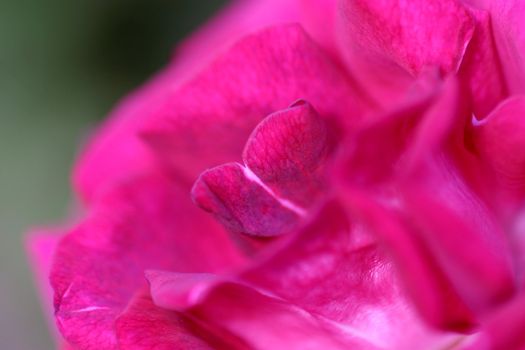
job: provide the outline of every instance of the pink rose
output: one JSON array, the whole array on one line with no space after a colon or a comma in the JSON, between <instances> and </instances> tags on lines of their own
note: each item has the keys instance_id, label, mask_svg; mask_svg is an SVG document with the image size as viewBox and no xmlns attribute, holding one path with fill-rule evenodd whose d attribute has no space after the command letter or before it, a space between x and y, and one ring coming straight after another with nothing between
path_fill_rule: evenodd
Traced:
<instances>
[{"instance_id":1,"label":"pink rose","mask_svg":"<svg viewBox=\"0 0 525 350\"><path fill-rule=\"evenodd\" d=\"M89 141L72 174L76 190L85 207L84 217L70 229L60 229L61 239L41 231L29 242L36 270L43 282L49 277L54 295L54 316L64 349L525 349L525 25L525 3L517 0L337 0L252 0L232 4L179 47L171 63L150 82L123 101ZM51 292L42 281L44 297L51 301Z\"/></svg>"}]
</instances>

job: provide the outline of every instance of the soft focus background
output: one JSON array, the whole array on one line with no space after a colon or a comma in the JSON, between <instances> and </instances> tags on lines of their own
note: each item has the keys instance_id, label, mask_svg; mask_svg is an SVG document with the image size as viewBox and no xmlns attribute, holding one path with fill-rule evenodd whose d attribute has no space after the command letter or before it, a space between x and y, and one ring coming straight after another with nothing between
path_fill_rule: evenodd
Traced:
<instances>
[{"instance_id":1,"label":"soft focus background","mask_svg":"<svg viewBox=\"0 0 525 350\"><path fill-rule=\"evenodd\" d=\"M80 142L89 130L101 120L120 97L143 81L166 62L175 43L185 36L221 6L224 0L71 0L1 0L0 5L0 349L52 349L52 343L47 331L23 249L23 235L27 228L60 222L67 213L71 196L69 180L69 171Z\"/></svg>"}]
</instances>

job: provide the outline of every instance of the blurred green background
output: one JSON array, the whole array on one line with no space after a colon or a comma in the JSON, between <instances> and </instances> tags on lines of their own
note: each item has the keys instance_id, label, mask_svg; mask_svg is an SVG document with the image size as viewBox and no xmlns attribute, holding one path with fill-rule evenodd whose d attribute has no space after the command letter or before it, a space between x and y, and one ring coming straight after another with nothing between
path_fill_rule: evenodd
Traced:
<instances>
[{"instance_id":1,"label":"blurred green background","mask_svg":"<svg viewBox=\"0 0 525 350\"><path fill-rule=\"evenodd\" d=\"M0 348L5 349L53 349L29 271L23 248L23 235L27 228L60 222L65 215L71 198L69 172L80 141L86 134L87 130L104 117L117 100L143 81L167 61L174 45L221 6L225 0L75 0L1 0L0 6Z\"/></svg>"}]
</instances>

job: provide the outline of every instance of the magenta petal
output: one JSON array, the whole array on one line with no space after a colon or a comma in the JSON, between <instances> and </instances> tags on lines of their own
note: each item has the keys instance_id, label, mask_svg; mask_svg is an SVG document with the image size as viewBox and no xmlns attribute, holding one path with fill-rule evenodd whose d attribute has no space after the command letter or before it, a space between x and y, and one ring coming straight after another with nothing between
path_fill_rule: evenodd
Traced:
<instances>
[{"instance_id":1,"label":"magenta petal","mask_svg":"<svg viewBox=\"0 0 525 350\"><path fill-rule=\"evenodd\" d=\"M174 91L203 68L223 50L241 37L255 30L273 24L298 21L299 15L295 0L251 0L234 2L178 46L172 62L142 87L124 99L111 113L109 117L88 140L75 167L73 181L76 189L84 201L91 202L97 192L112 183L117 182L130 174L145 172L154 165L150 152L139 136L139 130L157 112L159 107L167 103L165 98L171 98Z\"/></svg>"},{"instance_id":2,"label":"magenta petal","mask_svg":"<svg viewBox=\"0 0 525 350\"><path fill-rule=\"evenodd\" d=\"M280 235L291 231L296 225L298 218L298 213L291 208L286 206L249 174L249 170L238 163L230 163L203 172L192 188L192 198L201 208L213 214L230 230L234 232L266 237Z\"/></svg>"},{"instance_id":3,"label":"magenta petal","mask_svg":"<svg viewBox=\"0 0 525 350\"><path fill-rule=\"evenodd\" d=\"M511 94L521 94L525 93L525 29L522 22L525 11L525 3L520 0L495 0L490 1L489 10L493 23L493 28L495 40L502 66L505 75L509 90Z\"/></svg>"},{"instance_id":4,"label":"magenta petal","mask_svg":"<svg viewBox=\"0 0 525 350\"><path fill-rule=\"evenodd\" d=\"M108 120L101 125L89 139L76 164L73 174L73 180L76 190L84 201L91 202L98 192L123 179L133 174L143 173L155 167L154 159L149 150L138 136L138 130L147 117L164 98L166 94L166 85L173 84L177 79L177 72L171 67L161 72L148 83L124 99L112 112Z\"/></svg>"},{"instance_id":5,"label":"magenta petal","mask_svg":"<svg viewBox=\"0 0 525 350\"><path fill-rule=\"evenodd\" d=\"M165 350L177 349L184 350L208 350L226 347L227 345L220 340L208 333L182 314L157 307L153 302L148 292L142 291L135 295L126 309L118 318L115 325L118 341L119 348L129 350L148 350L152 349Z\"/></svg>"},{"instance_id":6,"label":"magenta petal","mask_svg":"<svg viewBox=\"0 0 525 350\"><path fill-rule=\"evenodd\" d=\"M376 234L386 247L396 266L405 285L407 293L411 298L425 320L431 325L440 329L449 329L463 331L473 326L474 319L471 311L460 297L445 274L441 271L418 235L407 229L408 223L367 196L356 192L351 197L347 202L354 213L364 221Z\"/></svg>"},{"instance_id":7,"label":"magenta petal","mask_svg":"<svg viewBox=\"0 0 525 350\"><path fill-rule=\"evenodd\" d=\"M271 113L286 108L293 101L302 98L310 102L323 117L336 119L347 125L354 124L359 117L355 94L346 77L312 41L299 25L282 25L265 29L243 38L220 56L192 80L179 89L173 89L165 103L160 104L154 116L143 130L144 137L164 162L190 183L205 169L232 161L239 161L244 146L250 134L260 121Z\"/></svg>"},{"instance_id":8,"label":"magenta petal","mask_svg":"<svg viewBox=\"0 0 525 350\"><path fill-rule=\"evenodd\" d=\"M475 317L487 311L513 292L515 286L510 247L507 238L495 217L477 194L465 180L458 165L461 153L466 153L462 139L465 122L463 102L455 79L449 79L444 83L424 110L417 103L410 113L379 120L374 124L357 135L350 160L346 165L344 181L349 187L349 203L353 210L361 216L383 241L395 260L403 278L421 313L431 324L447 329L464 330L474 326ZM366 162L367 156L375 161Z\"/></svg>"},{"instance_id":9,"label":"magenta petal","mask_svg":"<svg viewBox=\"0 0 525 350\"><path fill-rule=\"evenodd\" d=\"M298 6L298 0L235 0L230 2L210 20L199 28L176 48L172 64L183 79L190 77L207 65L220 52L242 37L262 28L283 23L299 23L301 15Z\"/></svg>"},{"instance_id":10,"label":"magenta petal","mask_svg":"<svg viewBox=\"0 0 525 350\"><path fill-rule=\"evenodd\" d=\"M359 0L343 1L348 11L353 9L351 26L361 29L355 33L361 45L368 44L372 50L377 50L413 74L417 74L425 66L436 65L446 72L454 72L458 67L466 47L472 34L474 22L459 1L452 0L438 1L421 0L406 2L395 0L386 0L374 2Z\"/></svg>"},{"instance_id":11,"label":"magenta petal","mask_svg":"<svg viewBox=\"0 0 525 350\"><path fill-rule=\"evenodd\" d=\"M375 240L362 225L349 222L345 212L337 202L331 202L326 204L314 220L307 225L281 249L271 256L241 274L242 279L300 307L313 314L340 325L342 329L348 329L351 334L360 334L366 340L378 347L391 349L424 348L447 342L447 336L441 333L430 331L421 320L401 287L393 266Z\"/></svg>"},{"instance_id":12,"label":"magenta petal","mask_svg":"<svg viewBox=\"0 0 525 350\"><path fill-rule=\"evenodd\" d=\"M525 136L525 121L523 117L525 109L525 96L515 96L504 101L481 123L476 123L473 133L476 146L483 159L495 172L500 185L507 190L514 200L520 202L525 198Z\"/></svg>"},{"instance_id":13,"label":"magenta petal","mask_svg":"<svg viewBox=\"0 0 525 350\"><path fill-rule=\"evenodd\" d=\"M470 10L476 21L476 27L472 39L469 44L462 64L459 73L460 78L465 79L469 87L472 103L473 112L479 120L487 116L496 105L508 94L507 87L495 44L492 29L492 24L490 16L487 12L479 10Z\"/></svg>"},{"instance_id":14,"label":"magenta petal","mask_svg":"<svg viewBox=\"0 0 525 350\"><path fill-rule=\"evenodd\" d=\"M431 324L445 329L464 330L472 327L475 321L474 316L486 312L510 295L514 290L515 286L510 249L507 238L488 209L465 183L449 160L442 160L441 156L426 163L420 163L419 171L399 184L393 183L383 191L387 193L398 193L398 196L382 195L373 192L367 195L357 192L351 194L353 208L370 226L383 241L391 253L411 294L422 314Z\"/></svg>"},{"instance_id":15,"label":"magenta petal","mask_svg":"<svg viewBox=\"0 0 525 350\"><path fill-rule=\"evenodd\" d=\"M322 168L325 158L330 150L333 136L329 134L325 123L309 103L305 101L298 101L287 109L270 115L260 123L250 136L243 153L243 159L246 166L258 176L261 181L269 187L278 195L304 207L312 205L323 189L321 177Z\"/></svg>"},{"instance_id":16,"label":"magenta petal","mask_svg":"<svg viewBox=\"0 0 525 350\"><path fill-rule=\"evenodd\" d=\"M391 180L398 173L405 172L416 165L420 158L440 145L447 136L452 128L461 120L462 116L458 115L460 95L456 78L450 78L443 82L430 72L424 76L412 85L412 93L408 94L401 102L391 106L391 110L378 118L372 119L347 140L346 150L348 159L343 168L345 182L349 182L359 185L373 186Z\"/></svg>"},{"instance_id":17,"label":"magenta petal","mask_svg":"<svg viewBox=\"0 0 525 350\"><path fill-rule=\"evenodd\" d=\"M450 277L458 291L475 310L481 311L498 303L508 297L514 292L515 284L509 241L501 226L489 209L463 180L452 163L443 156L430 160L428 164L422 164L416 173L408 180L403 190L404 202L411 218L413 227L420 232L419 236L424 240L443 269Z\"/></svg>"},{"instance_id":18,"label":"magenta petal","mask_svg":"<svg viewBox=\"0 0 525 350\"><path fill-rule=\"evenodd\" d=\"M525 327L525 295L522 294L512 299L493 313L493 314L487 317L475 338L464 350L523 350L525 347L525 334L523 330Z\"/></svg>"},{"instance_id":19,"label":"magenta petal","mask_svg":"<svg viewBox=\"0 0 525 350\"><path fill-rule=\"evenodd\" d=\"M283 337L283 344L292 348L302 348L309 337L297 337L294 327L301 326L308 332L312 332L309 322L305 323L305 316L314 321L318 330L312 335L315 339L328 330L330 337L342 342L349 348L374 348L405 349L409 346L425 347L443 345L451 340L447 334L430 331L420 320L405 297L390 263L371 238L361 226L350 224L342 208L336 203L328 203L316 218L303 229L288 238L284 245L279 246L256 263L233 275L221 276L210 274L180 274L153 272L147 274L154 300L157 305L170 309L185 310L242 336L251 344L257 336L272 341L276 336ZM337 346L321 340L324 336L318 340L312 341L312 345ZM232 322L242 322L238 327L233 328ZM250 334L252 327L256 327L258 333ZM273 317L275 322L268 322L266 317ZM288 324L280 323L283 317ZM223 310L234 310L232 314ZM259 305L255 309L250 305Z\"/></svg>"},{"instance_id":20,"label":"magenta petal","mask_svg":"<svg viewBox=\"0 0 525 350\"><path fill-rule=\"evenodd\" d=\"M390 103L393 97L404 90L411 79L427 67L439 67L444 73L455 72L461 63L464 53L474 30L474 20L458 0L425 0L409 1L387 0L376 1L356 0L341 1L340 19L341 27L340 46L346 59L348 67L362 85L384 105Z\"/></svg>"},{"instance_id":21,"label":"magenta petal","mask_svg":"<svg viewBox=\"0 0 525 350\"><path fill-rule=\"evenodd\" d=\"M316 42L331 53L335 55L337 54L337 22L338 0L299 0L300 8L300 13L301 23Z\"/></svg>"},{"instance_id":22,"label":"magenta petal","mask_svg":"<svg viewBox=\"0 0 525 350\"><path fill-rule=\"evenodd\" d=\"M59 334L53 319L53 308L52 297L53 293L49 279L50 272L55 251L58 243L61 237L58 233L50 230L40 230L32 233L28 236L26 244L27 249L30 259L32 269L33 268L37 284L44 307L44 312L49 321L50 328L54 336L58 348L65 350L71 348L64 341L61 335Z\"/></svg>"},{"instance_id":23,"label":"magenta petal","mask_svg":"<svg viewBox=\"0 0 525 350\"><path fill-rule=\"evenodd\" d=\"M155 273L149 276L153 296L155 303L169 309L183 310L209 326L225 330L237 336L251 349L339 349L355 348L362 349L379 349L361 337L347 335L329 322L323 321L288 302L257 290L248 285L222 279L218 276L212 276L205 278L188 274ZM180 303L187 299L187 304Z\"/></svg>"},{"instance_id":24,"label":"magenta petal","mask_svg":"<svg viewBox=\"0 0 525 350\"><path fill-rule=\"evenodd\" d=\"M101 195L93 207L89 217L63 239L58 247L51 275L52 284L55 291L56 320L63 335L69 342L84 349L116 348L116 337L114 331L114 319L121 313L137 290L145 284L143 271L147 269L169 269L177 271L217 271L239 263L241 259L224 231L190 202L187 192L162 176L152 175L131 180Z\"/></svg>"}]
</instances>

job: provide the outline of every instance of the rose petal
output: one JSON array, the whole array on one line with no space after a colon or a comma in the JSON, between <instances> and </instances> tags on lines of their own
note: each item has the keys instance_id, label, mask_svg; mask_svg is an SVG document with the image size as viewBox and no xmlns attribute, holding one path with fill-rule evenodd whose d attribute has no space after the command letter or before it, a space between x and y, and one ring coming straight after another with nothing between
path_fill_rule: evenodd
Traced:
<instances>
[{"instance_id":1,"label":"rose petal","mask_svg":"<svg viewBox=\"0 0 525 350\"><path fill-rule=\"evenodd\" d=\"M183 315L179 313L160 308L155 305L146 291L140 291L131 301L127 308L118 318L115 324L119 347L123 349L136 350L142 349L146 350L153 349L171 349L192 350L226 348L231 348L231 344L226 344L221 340L211 334Z\"/></svg>"},{"instance_id":2,"label":"rose petal","mask_svg":"<svg viewBox=\"0 0 525 350\"><path fill-rule=\"evenodd\" d=\"M465 53L464 59L459 72L459 76L467 81L473 106L473 112L479 120L488 115L495 106L508 94L505 80L492 33L492 24L488 12L472 9L470 12L476 20L476 25L474 33Z\"/></svg>"},{"instance_id":3,"label":"rose petal","mask_svg":"<svg viewBox=\"0 0 525 350\"><path fill-rule=\"evenodd\" d=\"M230 2L210 20L195 31L176 48L173 62L182 78L189 78L204 67L220 52L244 36L264 27L286 23L292 23L299 22L301 16L298 6L298 0L235 0Z\"/></svg>"},{"instance_id":4,"label":"rose petal","mask_svg":"<svg viewBox=\"0 0 525 350\"><path fill-rule=\"evenodd\" d=\"M461 120L459 104L460 97L457 79L450 78L443 82L430 72L415 83L412 87L413 91L398 103L391 107L392 110L377 118L370 118L369 123L365 125L348 140L345 146L348 158L342 169L345 182L351 182L357 185L373 185L387 181L398 172L409 170L403 168L412 168L419 160L423 156L431 150L436 148L455 125ZM399 164L402 159L403 165Z\"/></svg>"},{"instance_id":5,"label":"rose petal","mask_svg":"<svg viewBox=\"0 0 525 350\"><path fill-rule=\"evenodd\" d=\"M219 276L211 279L216 281L212 285L202 284L207 282L190 274L155 273L149 277L152 287L152 294L156 304L169 309L184 310L208 325L229 331L244 341L250 349L322 349L345 349L349 347L363 349L376 349L378 348L359 336L345 336L343 332L327 322L322 321L285 301L263 293L247 285L221 280ZM180 299L192 300L191 304L181 305ZM181 282L186 288L180 288Z\"/></svg>"},{"instance_id":6,"label":"rose petal","mask_svg":"<svg viewBox=\"0 0 525 350\"><path fill-rule=\"evenodd\" d=\"M494 215L489 209L463 180L456 167L445 157L438 157L421 166L407 181L402 190L405 205L411 219L412 232L422 238L440 266L448 275L458 292L470 306L479 313L493 306L513 294L515 287L514 274L508 238Z\"/></svg>"},{"instance_id":7,"label":"rose petal","mask_svg":"<svg viewBox=\"0 0 525 350\"><path fill-rule=\"evenodd\" d=\"M107 121L96 130L83 149L73 171L73 182L76 190L83 200L89 203L93 201L97 193L107 188L130 175L141 173L155 168L155 162L149 150L138 137L137 133L139 127L147 117L164 98L167 93L167 87L177 81L177 74L171 66L155 76L151 81L121 101L110 115Z\"/></svg>"},{"instance_id":8,"label":"rose petal","mask_svg":"<svg viewBox=\"0 0 525 350\"><path fill-rule=\"evenodd\" d=\"M328 330L331 338L340 339L347 347L405 349L409 346L420 348L445 344L452 340L446 334L432 332L420 321L403 294L391 265L369 236L358 226L350 225L342 208L333 201L325 206L314 221L289 239L285 244L270 252L257 263L234 275L228 276L219 276L211 274L174 274L158 272L148 273L154 299L156 304L170 309L196 311L199 317L229 329L232 319L221 319L213 314L219 312L210 309L234 308L237 315L227 313L222 316L242 317L242 325L233 332L240 333L251 341L266 337L271 340L277 335L289 342L282 345L294 348L302 348L304 339L295 339L297 331L289 328L302 320L298 316L309 315L318 323L315 337L324 329ZM283 310L273 315L278 323L260 324L266 320L265 311L259 308L261 304L268 305L266 298L299 307L301 311L285 325L279 323ZM262 294L250 303L259 306L254 310L242 301L230 307L230 303L257 293ZM246 322L247 328L258 327L257 333L245 335L242 328ZM232 285L238 292L232 301L225 294ZM290 332L290 339L286 338L282 331ZM311 326L299 323L309 331ZM311 343L320 346L324 343ZM258 317L251 316L254 311Z\"/></svg>"},{"instance_id":9,"label":"rose petal","mask_svg":"<svg viewBox=\"0 0 525 350\"><path fill-rule=\"evenodd\" d=\"M241 37L257 29L273 24L298 21L299 15L295 0L266 0L262 1L250 0L248 1L235 1L227 7L178 46L172 62L142 87L124 99L111 113L107 121L102 124L90 138L88 143L83 149L80 160L76 164L73 177L75 187L85 201L90 202L100 188L108 187L108 183L120 180L131 173L142 172L154 165L149 151L138 136L141 125L147 121L173 92L179 86L205 66L222 50Z\"/></svg>"},{"instance_id":10,"label":"rose petal","mask_svg":"<svg viewBox=\"0 0 525 350\"><path fill-rule=\"evenodd\" d=\"M480 330L480 334L476 338L469 346L464 348L466 350L521 350L525 347L525 335L523 332L525 325L525 295L520 295L504 305L493 314L486 319Z\"/></svg>"},{"instance_id":11,"label":"rose petal","mask_svg":"<svg viewBox=\"0 0 525 350\"><path fill-rule=\"evenodd\" d=\"M53 292L49 280L49 276L54 255L60 236L57 231L53 230L36 230L26 237L26 247L30 260L31 266L34 272L37 286L40 293L45 316L48 320L50 329L55 339L57 348L64 350L70 349L70 345L66 344L63 338L59 333L53 319L53 307L52 298Z\"/></svg>"},{"instance_id":12,"label":"rose petal","mask_svg":"<svg viewBox=\"0 0 525 350\"><path fill-rule=\"evenodd\" d=\"M439 67L445 73L454 72L458 69L474 29L474 22L466 9L456 0L421 0L413 1L383 0L379 1L353 0L341 1L340 12L340 46L346 60L348 68L356 78L377 101L380 105L387 106L406 89L412 78L429 66Z\"/></svg>"},{"instance_id":13,"label":"rose petal","mask_svg":"<svg viewBox=\"0 0 525 350\"><path fill-rule=\"evenodd\" d=\"M203 172L192 188L192 198L201 208L215 215L223 225L233 232L265 237L283 234L291 231L296 225L298 218L298 214L281 203L273 194L269 192L260 184L247 176L247 169L236 163L229 163Z\"/></svg>"},{"instance_id":14,"label":"rose petal","mask_svg":"<svg viewBox=\"0 0 525 350\"><path fill-rule=\"evenodd\" d=\"M523 15L525 12L525 3L519 0L494 0L489 2L489 9L493 23L494 36L499 55L510 93L513 94L525 94L525 30L522 24Z\"/></svg>"},{"instance_id":15,"label":"rose petal","mask_svg":"<svg viewBox=\"0 0 525 350\"><path fill-rule=\"evenodd\" d=\"M299 0L300 15L301 23L316 42L335 57L340 59L337 47L337 22L338 0Z\"/></svg>"},{"instance_id":16,"label":"rose petal","mask_svg":"<svg viewBox=\"0 0 525 350\"><path fill-rule=\"evenodd\" d=\"M330 151L334 136L329 134L325 123L309 103L305 101L298 101L288 109L272 114L263 120L252 133L244 149L243 158L245 165L258 176L261 181L270 188L280 197L285 198L303 207L311 206L323 191L324 187L322 180L322 166L326 157Z\"/></svg>"},{"instance_id":17,"label":"rose petal","mask_svg":"<svg viewBox=\"0 0 525 350\"><path fill-rule=\"evenodd\" d=\"M439 329L450 329L456 331L464 331L472 327L474 320L472 313L453 287L449 279L436 264L428 249L421 241L418 235L414 235L412 231L408 230L409 224L386 208L376 202L366 194L355 192L348 197L347 204L353 213L363 221L377 236L384 244L394 261L405 286L406 292L410 296L422 317L431 325Z\"/></svg>"},{"instance_id":18,"label":"rose petal","mask_svg":"<svg viewBox=\"0 0 525 350\"><path fill-rule=\"evenodd\" d=\"M55 294L56 320L63 335L69 342L84 349L112 349L116 347L116 339L113 326L115 318L122 312L137 289L144 285L143 270L151 268L161 268L179 271L215 271L239 263L241 259L226 234L210 219L191 204L187 192L160 175L150 175L132 179L101 195L88 218L62 240L58 247L51 275L51 279Z\"/></svg>"},{"instance_id":19,"label":"rose petal","mask_svg":"<svg viewBox=\"0 0 525 350\"><path fill-rule=\"evenodd\" d=\"M474 142L485 163L486 161L496 174L499 185L506 190L508 195L507 200L511 199L516 202L521 202L525 197L525 139L523 136L525 132L525 121L522 116L525 110L525 96L516 96L503 101L482 123L476 123L473 132Z\"/></svg>"},{"instance_id":20,"label":"rose petal","mask_svg":"<svg viewBox=\"0 0 525 350\"><path fill-rule=\"evenodd\" d=\"M449 79L442 86L427 108L405 116L401 114L397 119L387 118L379 120L355 138L349 164L345 163L343 182L348 186L350 208L357 213L372 227L388 248L398 265L407 286L422 314L431 324L447 329L464 330L472 327L475 320L471 312L477 315L486 311L511 294L514 289L514 274L511 262L511 253L508 241L495 217L475 190L471 188L463 177L462 171L466 164L458 164L463 153L467 153L462 138L465 122L463 102L455 79ZM365 159L375 154L377 161L367 163ZM372 146L370 140L376 141Z\"/></svg>"},{"instance_id":21,"label":"rose petal","mask_svg":"<svg viewBox=\"0 0 525 350\"><path fill-rule=\"evenodd\" d=\"M448 342L448 336L429 330L421 321L401 288L392 264L385 256L373 237L361 225L349 222L343 209L337 202L329 202L318 214L317 218L312 221L285 246L260 264L242 273L242 279L300 307L313 314L336 323L343 329L349 330L351 334L358 334L375 346L388 349L425 348Z\"/></svg>"},{"instance_id":22,"label":"rose petal","mask_svg":"<svg viewBox=\"0 0 525 350\"><path fill-rule=\"evenodd\" d=\"M164 161L182 177L190 183L205 169L231 161L239 161L246 140L257 124L268 114L286 107L293 101L302 98L309 101L323 117L349 125L354 124L359 116L355 95L345 76L323 53L298 25L284 25L269 28L248 36L238 42L196 77L181 88L171 92L171 99L158 108L158 113L150 120L144 130L144 137Z\"/></svg>"}]
</instances>

